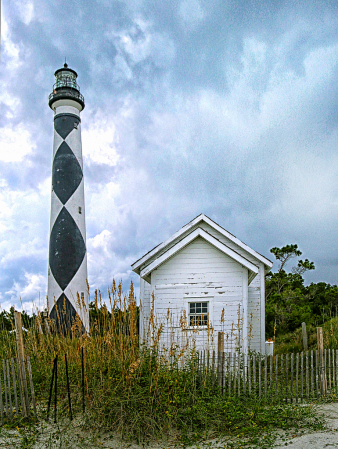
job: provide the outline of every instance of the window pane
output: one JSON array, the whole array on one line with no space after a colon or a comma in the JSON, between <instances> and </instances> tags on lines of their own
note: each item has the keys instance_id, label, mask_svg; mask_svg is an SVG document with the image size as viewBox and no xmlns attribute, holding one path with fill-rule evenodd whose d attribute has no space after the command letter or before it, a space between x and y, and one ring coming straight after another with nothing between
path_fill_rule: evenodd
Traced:
<instances>
[{"instance_id":1,"label":"window pane","mask_svg":"<svg viewBox=\"0 0 338 449\"><path fill-rule=\"evenodd\" d=\"M196 303L196 313L201 313L201 303Z\"/></svg>"},{"instance_id":2,"label":"window pane","mask_svg":"<svg viewBox=\"0 0 338 449\"><path fill-rule=\"evenodd\" d=\"M208 310L207 303L202 303L202 312L208 313L207 312Z\"/></svg>"},{"instance_id":3,"label":"window pane","mask_svg":"<svg viewBox=\"0 0 338 449\"><path fill-rule=\"evenodd\" d=\"M195 303L190 303L190 313L195 313Z\"/></svg>"}]
</instances>

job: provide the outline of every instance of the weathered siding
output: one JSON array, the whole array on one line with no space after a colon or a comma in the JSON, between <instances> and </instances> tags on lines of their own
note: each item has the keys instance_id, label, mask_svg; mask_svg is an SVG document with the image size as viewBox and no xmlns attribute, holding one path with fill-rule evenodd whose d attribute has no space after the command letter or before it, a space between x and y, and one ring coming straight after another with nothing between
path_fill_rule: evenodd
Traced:
<instances>
[{"instance_id":1,"label":"weathered siding","mask_svg":"<svg viewBox=\"0 0 338 449\"><path fill-rule=\"evenodd\" d=\"M140 311L140 338L142 342L144 341L146 334L148 330L148 323L150 315L151 301L151 292L152 294L151 286L148 282L144 281L141 277L140 282L140 300L142 304L142 307Z\"/></svg>"},{"instance_id":2,"label":"weathered siding","mask_svg":"<svg viewBox=\"0 0 338 449\"><path fill-rule=\"evenodd\" d=\"M260 270L259 272L250 284L248 290L248 320L250 344L250 349L260 351L262 342L264 343L265 335L265 330L262 332L262 324L264 327L265 321L262 323L261 318L261 286L262 274L265 280L264 265L260 263ZM199 226L219 240L257 266L257 259L249 253L237 245L229 239L218 232L208 224L202 221ZM264 291L262 299L265 303Z\"/></svg>"},{"instance_id":3,"label":"weathered siding","mask_svg":"<svg viewBox=\"0 0 338 449\"><path fill-rule=\"evenodd\" d=\"M197 346L212 347L214 343L209 330L200 330L197 334L187 330L182 333L178 316L185 310L188 314L188 301L209 301L209 316L213 326L216 343L217 343L217 331L225 331L227 344L233 347L238 336L238 319L241 318L243 291L243 272L247 269L214 247L203 239L199 237L184 248L165 263L153 271L151 275L151 289L155 295L155 312L158 322L164 322L165 326L161 343L167 346L174 340L181 345L185 343L188 339L195 338ZM224 307L224 323L221 323L221 315Z\"/></svg>"}]
</instances>

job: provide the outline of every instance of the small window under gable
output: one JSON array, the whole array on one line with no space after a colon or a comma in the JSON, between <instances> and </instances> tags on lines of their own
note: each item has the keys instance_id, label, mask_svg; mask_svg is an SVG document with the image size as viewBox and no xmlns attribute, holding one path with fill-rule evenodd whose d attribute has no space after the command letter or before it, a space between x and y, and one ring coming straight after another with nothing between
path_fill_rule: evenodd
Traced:
<instances>
[{"instance_id":1,"label":"small window under gable","mask_svg":"<svg viewBox=\"0 0 338 449\"><path fill-rule=\"evenodd\" d=\"M209 314L209 303L207 302L190 302L189 305L189 325L192 326L207 326L208 322Z\"/></svg>"}]
</instances>

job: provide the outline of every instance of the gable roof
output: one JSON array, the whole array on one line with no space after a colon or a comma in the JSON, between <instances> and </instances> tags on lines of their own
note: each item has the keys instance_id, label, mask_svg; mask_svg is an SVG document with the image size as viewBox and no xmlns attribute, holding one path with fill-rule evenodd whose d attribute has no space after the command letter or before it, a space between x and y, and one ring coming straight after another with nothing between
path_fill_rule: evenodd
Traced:
<instances>
[{"instance_id":1,"label":"gable roof","mask_svg":"<svg viewBox=\"0 0 338 449\"><path fill-rule=\"evenodd\" d=\"M249 247L204 214L200 214L165 241L154 248L139 259L131 266L133 271L138 274L144 279L150 282L150 273L159 266L175 254L181 249L199 236L203 238L226 254L239 262L249 270L249 284L258 272L258 267L245 257L234 250L200 227L202 221L206 223L217 232L228 239L247 253L254 257L258 265L261 261L265 267L265 271L269 271L273 265L272 262Z\"/></svg>"}]
</instances>

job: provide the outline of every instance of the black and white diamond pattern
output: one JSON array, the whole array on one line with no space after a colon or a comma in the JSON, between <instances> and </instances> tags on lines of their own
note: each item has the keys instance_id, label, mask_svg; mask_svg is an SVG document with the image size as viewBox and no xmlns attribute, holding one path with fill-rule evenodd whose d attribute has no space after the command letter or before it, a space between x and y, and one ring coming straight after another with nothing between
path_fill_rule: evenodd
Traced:
<instances>
[{"instance_id":1,"label":"black and white diamond pattern","mask_svg":"<svg viewBox=\"0 0 338 449\"><path fill-rule=\"evenodd\" d=\"M86 288L87 270L84 205L84 190L82 164L82 155L80 125L80 117L76 114L67 112L63 106L61 114L56 111L54 121L54 155L52 173L52 202L49 256L48 295L50 307L50 317L55 320L57 329L68 330L78 313L85 328L88 332L88 311L83 310L83 303L88 309L87 286ZM71 112L73 108L67 107Z\"/></svg>"},{"instance_id":2,"label":"black and white diamond pattern","mask_svg":"<svg viewBox=\"0 0 338 449\"><path fill-rule=\"evenodd\" d=\"M55 221L55 222L50 235L50 245L49 252L50 268L55 279L63 291L64 291L78 270L84 258L86 251L86 246L81 233L73 218L64 206Z\"/></svg>"},{"instance_id":3,"label":"black and white diamond pattern","mask_svg":"<svg viewBox=\"0 0 338 449\"><path fill-rule=\"evenodd\" d=\"M59 147L55 155L53 163L52 182L52 186L54 191L62 203L65 204L77 189L83 177L82 170L78 161L73 152L67 143L63 142Z\"/></svg>"}]
</instances>

